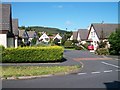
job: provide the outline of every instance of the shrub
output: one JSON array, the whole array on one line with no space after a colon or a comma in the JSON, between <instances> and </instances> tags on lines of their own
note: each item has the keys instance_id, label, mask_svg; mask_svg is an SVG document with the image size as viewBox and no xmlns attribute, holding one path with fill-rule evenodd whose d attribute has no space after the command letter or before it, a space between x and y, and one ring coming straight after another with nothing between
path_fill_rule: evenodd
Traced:
<instances>
[{"instance_id":1,"label":"shrub","mask_svg":"<svg viewBox=\"0 0 120 90\"><path fill-rule=\"evenodd\" d=\"M3 50L4 52L5 48L3 45L0 45L0 52L1 54Z\"/></svg>"},{"instance_id":2,"label":"shrub","mask_svg":"<svg viewBox=\"0 0 120 90\"><path fill-rule=\"evenodd\" d=\"M80 50L84 49L80 46L75 45L75 47L74 45L75 50Z\"/></svg>"},{"instance_id":3,"label":"shrub","mask_svg":"<svg viewBox=\"0 0 120 90\"><path fill-rule=\"evenodd\" d=\"M109 50L105 48L100 48L96 50L96 53L99 55L108 55L109 54Z\"/></svg>"},{"instance_id":4,"label":"shrub","mask_svg":"<svg viewBox=\"0 0 120 90\"><path fill-rule=\"evenodd\" d=\"M45 44L44 42L40 42L42 43L39 43L33 46L38 47L46 47L51 45L49 44Z\"/></svg>"},{"instance_id":5,"label":"shrub","mask_svg":"<svg viewBox=\"0 0 120 90\"><path fill-rule=\"evenodd\" d=\"M3 57L2 60L3 58L2 62L6 63L7 62L11 62L12 64L12 62L16 63L27 62L48 62L57 61L61 61L61 60L63 57L63 48L58 46L51 46L49 47L25 47L13 48L9 48L5 49L3 53L2 52Z\"/></svg>"},{"instance_id":6,"label":"shrub","mask_svg":"<svg viewBox=\"0 0 120 90\"><path fill-rule=\"evenodd\" d=\"M64 45L65 48L73 48L72 41L66 41Z\"/></svg>"}]
</instances>

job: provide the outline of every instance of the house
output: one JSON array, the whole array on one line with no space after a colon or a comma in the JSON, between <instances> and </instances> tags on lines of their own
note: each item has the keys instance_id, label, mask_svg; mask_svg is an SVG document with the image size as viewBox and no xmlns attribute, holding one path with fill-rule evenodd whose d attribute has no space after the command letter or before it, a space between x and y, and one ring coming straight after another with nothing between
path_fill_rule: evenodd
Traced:
<instances>
[{"instance_id":1,"label":"house","mask_svg":"<svg viewBox=\"0 0 120 90\"><path fill-rule=\"evenodd\" d=\"M36 38L37 40L38 36L37 33L34 31L27 31L30 43L32 40L32 39Z\"/></svg>"},{"instance_id":2,"label":"house","mask_svg":"<svg viewBox=\"0 0 120 90\"><path fill-rule=\"evenodd\" d=\"M40 42L48 43L50 40L50 39L45 32L43 34L39 39Z\"/></svg>"},{"instance_id":3,"label":"house","mask_svg":"<svg viewBox=\"0 0 120 90\"><path fill-rule=\"evenodd\" d=\"M0 4L0 12L2 12L0 15L0 45L3 45L5 48L10 47L14 47L15 43L14 42L14 36L12 28L12 18L11 9L11 5L9 4Z\"/></svg>"},{"instance_id":4,"label":"house","mask_svg":"<svg viewBox=\"0 0 120 90\"><path fill-rule=\"evenodd\" d=\"M87 40L90 44L94 46L94 52L97 48L98 46L98 42L99 44L101 40L106 42L107 43L107 47L110 47L108 40L108 38L112 32L113 32L118 28L118 24L114 24L100 23L94 23L90 25L90 28L88 33Z\"/></svg>"},{"instance_id":5,"label":"house","mask_svg":"<svg viewBox=\"0 0 120 90\"><path fill-rule=\"evenodd\" d=\"M12 25L13 33L15 37L15 48L19 47L18 46L18 38L19 34L18 25L18 19L12 19Z\"/></svg>"},{"instance_id":6,"label":"house","mask_svg":"<svg viewBox=\"0 0 120 90\"><path fill-rule=\"evenodd\" d=\"M57 39L59 42L57 43L61 43L62 38L59 34L59 32L53 39L53 41Z\"/></svg>"},{"instance_id":7,"label":"house","mask_svg":"<svg viewBox=\"0 0 120 90\"><path fill-rule=\"evenodd\" d=\"M85 44L87 40L88 30L86 29L78 29L78 31L73 32L73 34L70 38L70 40L76 40L80 43L78 44Z\"/></svg>"},{"instance_id":8,"label":"house","mask_svg":"<svg viewBox=\"0 0 120 90\"><path fill-rule=\"evenodd\" d=\"M19 45L24 44L25 45L29 44L29 36L26 30L19 30L19 34L18 43Z\"/></svg>"}]
</instances>

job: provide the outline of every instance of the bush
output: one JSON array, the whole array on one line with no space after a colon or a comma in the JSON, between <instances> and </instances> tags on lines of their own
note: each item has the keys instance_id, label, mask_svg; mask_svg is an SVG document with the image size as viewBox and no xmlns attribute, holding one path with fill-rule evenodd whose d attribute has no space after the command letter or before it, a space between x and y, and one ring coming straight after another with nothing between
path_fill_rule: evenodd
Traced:
<instances>
[{"instance_id":1,"label":"bush","mask_svg":"<svg viewBox=\"0 0 120 90\"><path fill-rule=\"evenodd\" d=\"M0 45L0 52L1 54L3 50L4 52L5 48L3 45Z\"/></svg>"},{"instance_id":2,"label":"bush","mask_svg":"<svg viewBox=\"0 0 120 90\"><path fill-rule=\"evenodd\" d=\"M73 48L72 41L66 41L64 45L65 48Z\"/></svg>"},{"instance_id":3,"label":"bush","mask_svg":"<svg viewBox=\"0 0 120 90\"><path fill-rule=\"evenodd\" d=\"M80 46L75 45L75 47L74 45L75 50L80 50L84 49Z\"/></svg>"},{"instance_id":4,"label":"bush","mask_svg":"<svg viewBox=\"0 0 120 90\"><path fill-rule=\"evenodd\" d=\"M46 47L51 45L49 44L45 44L44 42L40 42L42 43L39 43L33 46L38 47Z\"/></svg>"},{"instance_id":5,"label":"bush","mask_svg":"<svg viewBox=\"0 0 120 90\"><path fill-rule=\"evenodd\" d=\"M108 55L109 54L109 50L105 48L100 48L96 50L96 53L99 55Z\"/></svg>"},{"instance_id":6,"label":"bush","mask_svg":"<svg viewBox=\"0 0 120 90\"><path fill-rule=\"evenodd\" d=\"M9 48L5 49L3 53L2 52L3 57L2 60L3 58L2 62L4 63L8 62L7 63L9 62L10 63L14 62L13 63L33 62L48 62L57 61L61 61L61 60L63 57L63 51L64 51L62 47L56 46L52 46L48 47L25 47L13 48Z\"/></svg>"}]
</instances>

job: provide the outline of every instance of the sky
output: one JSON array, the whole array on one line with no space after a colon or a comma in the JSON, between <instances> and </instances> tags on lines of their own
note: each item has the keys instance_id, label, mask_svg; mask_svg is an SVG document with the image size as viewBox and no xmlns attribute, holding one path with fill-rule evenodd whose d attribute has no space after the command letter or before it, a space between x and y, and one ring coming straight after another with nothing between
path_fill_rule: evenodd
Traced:
<instances>
[{"instance_id":1,"label":"sky","mask_svg":"<svg viewBox=\"0 0 120 90\"><path fill-rule=\"evenodd\" d=\"M106 23L118 23L118 3L116 2L12 2L12 17L14 18L18 18L19 22L19 26L40 26L58 28L64 30L67 28L68 31L74 31L78 29L84 29L88 28L88 26L92 23L101 23L103 20L105 24Z\"/></svg>"}]
</instances>

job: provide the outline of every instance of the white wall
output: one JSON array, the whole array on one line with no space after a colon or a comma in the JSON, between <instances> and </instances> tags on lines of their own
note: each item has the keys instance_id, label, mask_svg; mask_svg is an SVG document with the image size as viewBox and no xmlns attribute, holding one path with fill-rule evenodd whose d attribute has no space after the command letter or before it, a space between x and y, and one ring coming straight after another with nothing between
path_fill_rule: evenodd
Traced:
<instances>
[{"instance_id":1,"label":"white wall","mask_svg":"<svg viewBox=\"0 0 120 90\"><path fill-rule=\"evenodd\" d=\"M7 35L5 34L0 34L0 45L3 45L6 49L7 47Z\"/></svg>"},{"instance_id":2,"label":"white wall","mask_svg":"<svg viewBox=\"0 0 120 90\"><path fill-rule=\"evenodd\" d=\"M91 27L91 30L89 35L88 40L91 39L93 40L92 44L94 45L94 50L96 50L98 45L97 42L101 42L100 41L93 27Z\"/></svg>"},{"instance_id":3,"label":"white wall","mask_svg":"<svg viewBox=\"0 0 120 90\"><path fill-rule=\"evenodd\" d=\"M14 38L7 38L7 46L10 47L14 47L15 43L14 42Z\"/></svg>"}]
</instances>

